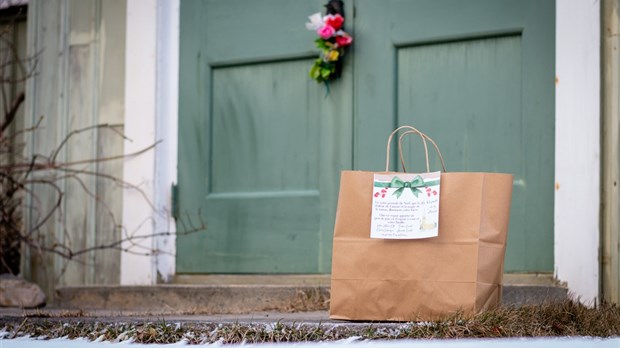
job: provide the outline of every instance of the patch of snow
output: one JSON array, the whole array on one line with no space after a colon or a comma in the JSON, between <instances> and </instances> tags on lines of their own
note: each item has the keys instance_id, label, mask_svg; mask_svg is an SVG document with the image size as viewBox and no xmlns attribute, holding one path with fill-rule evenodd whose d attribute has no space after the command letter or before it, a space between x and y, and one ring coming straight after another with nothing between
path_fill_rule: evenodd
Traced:
<instances>
[{"instance_id":1,"label":"patch of snow","mask_svg":"<svg viewBox=\"0 0 620 348\"><path fill-rule=\"evenodd\" d=\"M340 348L344 345L353 345L359 348L376 348L380 347L395 348L420 348L424 347L439 348L492 348L500 346L510 348L616 348L620 347L620 338L606 339L582 337L576 338L563 337L559 338L522 338L500 339L468 339L450 340L446 339L424 340L412 340L408 339L400 340L366 340L360 341L361 337L357 336L342 340L328 342L278 343L227 345L227 347L260 348L285 348L289 347L302 348L310 347L323 348ZM188 345L187 339L173 344L139 344L129 340L117 343L93 341L82 339L71 340L64 338L45 340L38 340L34 338L22 337L14 339L0 339L0 348L128 348L138 347L151 348L169 348ZM210 345L221 346L224 341L218 341ZM6 331L0 331L1 337L6 337Z\"/></svg>"},{"instance_id":2,"label":"patch of snow","mask_svg":"<svg viewBox=\"0 0 620 348\"><path fill-rule=\"evenodd\" d=\"M406 325L409 325L421 327L431 327L436 326L436 323L432 322L420 321L422 322L413 322L409 324Z\"/></svg>"},{"instance_id":3,"label":"patch of snow","mask_svg":"<svg viewBox=\"0 0 620 348\"><path fill-rule=\"evenodd\" d=\"M225 343L224 339L223 338L219 338L218 340L213 343L213 345L220 346L224 345Z\"/></svg>"},{"instance_id":4,"label":"patch of snow","mask_svg":"<svg viewBox=\"0 0 620 348\"><path fill-rule=\"evenodd\" d=\"M362 340L362 337L360 336L352 336L345 339L344 339L336 341L334 342L340 344L345 344L357 342Z\"/></svg>"}]
</instances>

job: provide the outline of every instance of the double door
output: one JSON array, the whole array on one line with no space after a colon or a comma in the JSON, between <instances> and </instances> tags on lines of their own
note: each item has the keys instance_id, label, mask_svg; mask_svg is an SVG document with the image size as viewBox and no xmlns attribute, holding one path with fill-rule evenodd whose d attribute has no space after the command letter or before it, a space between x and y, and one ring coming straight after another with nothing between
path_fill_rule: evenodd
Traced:
<instances>
[{"instance_id":1,"label":"double door","mask_svg":"<svg viewBox=\"0 0 620 348\"><path fill-rule=\"evenodd\" d=\"M538 272L553 271L554 42L554 1L520 0L345 0L346 30L355 38L345 59L342 78L329 84L329 89L308 78L308 71L317 55L313 41L317 35L304 27L309 15L324 11L324 1L254 0L182 0L181 5L179 164L179 231L187 228L182 219L204 220L208 228L203 232L177 236L177 273L329 273L331 268L331 243L341 169L382 170L385 159L385 141L390 131L400 125L414 125L432 136L440 146L449 171L483 171L515 173L515 178L506 264L508 272ZM413 170L424 171L420 143L407 140L404 150ZM434 156L431 164L439 168Z\"/></svg>"}]
</instances>

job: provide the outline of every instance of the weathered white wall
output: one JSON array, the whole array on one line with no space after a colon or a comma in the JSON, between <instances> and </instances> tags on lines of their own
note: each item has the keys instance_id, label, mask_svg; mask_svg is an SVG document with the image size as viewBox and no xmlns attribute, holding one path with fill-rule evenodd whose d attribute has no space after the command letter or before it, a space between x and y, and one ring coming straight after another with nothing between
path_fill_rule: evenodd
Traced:
<instances>
[{"instance_id":1,"label":"weathered white wall","mask_svg":"<svg viewBox=\"0 0 620 348\"><path fill-rule=\"evenodd\" d=\"M600 3L596 0L556 0L556 85L555 186L555 276L561 281L566 282L571 293L585 303L592 303L599 295L599 253L600 167Z\"/></svg>"},{"instance_id":2,"label":"weathered white wall","mask_svg":"<svg viewBox=\"0 0 620 348\"><path fill-rule=\"evenodd\" d=\"M125 153L130 154L158 142L155 150L125 160L124 180L138 187L125 189L124 200L123 223L128 237L141 237L123 245L131 251L122 253L121 264L121 284L151 284L169 281L175 272L175 225L171 213L171 185L176 179L178 91L179 0L127 0L127 22L125 100L125 134L130 139L125 144ZM145 197L150 203L146 205Z\"/></svg>"},{"instance_id":3,"label":"weathered white wall","mask_svg":"<svg viewBox=\"0 0 620 348\"><path fill-rule=\"evenodd\" d=\"M25 127L33 126L43 117L40 127L36 132L28 133L27 153L48 155L61 144L71 132L98 124L106 124L110 127L93 129L73 136L59 152L56 160L61 162L88 161L123 154L123 139L119 135L123 130L123 82L124 78L125 20L125 0L30 0L28 11L28 56L38 56L36 75L27 81L25 109ZM122 195L118 183L100 176L80 174L55 182L64 193L63 200L53 216L39 231L44 246L64 245L74 252L87 249L95 249L72 259L38 251L37 247L26 249L22 273L41 285L50 296L57 285L114 284L119 282L120 253L113 248L96 248L102 245L109 245L118 240L120 233L118 226L121 217ZM47 185L36 184L32 188L34 194L27 202L25 217L27 226L36 225L43 213L53 208L59 195ZM88 164L74 165L70 169L94 171L117 178L123 176L120 161L93 162ZM52 178L50 173L38 172L39 177ZM55 171L57 177L65 174Z\"/></svg>"}]
</instances>

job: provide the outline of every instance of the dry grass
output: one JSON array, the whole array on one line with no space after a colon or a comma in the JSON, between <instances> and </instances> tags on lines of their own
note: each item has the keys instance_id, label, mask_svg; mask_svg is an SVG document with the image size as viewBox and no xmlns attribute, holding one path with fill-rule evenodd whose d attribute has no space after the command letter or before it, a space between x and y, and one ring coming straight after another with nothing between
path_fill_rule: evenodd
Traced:
<instances>
[{"instance_id":1,"label":"dry grass","mask_svg":"<svg viewBox=\"0 0 620 348\"><path fill-rule=\"evenodd\" d=\"M320 311L329 309L329 291L323 288L317 287L316 288L302 289L298 290L296 298L288 306L284 309L288 312Z\"/></svg>"},{"instance_id":2,"label":"dry grass","mask_svg":"<svg viewBox=\"0 0 620 348\"><path fill-rule=\"evenodd\" d=\"M620 307L613 305L602 305L595 308L589 308L571 301L560 302L560 303L512 308L502 308L480 314L471 318L465 318L457 314L442 321L403 323L375 323L348 325L340 323L255 323L251 324L235 323L170 323L163 320L153 323L103 323L88 319L44 318L0 319L0 327L4 327L4 332L0 337L11 338L28 335L35 337L53 338L60 337L76 338L81 337L91 340L100 340L116 342L128 340L143 343L172 343L184 341L190 344L197 344L218 342L225 343L293 342L335 340L357 337L361 340L368 339L439 338L480 338L562 336L588 336L607 337L620 335Z\"/></svg>"}]
</instances>

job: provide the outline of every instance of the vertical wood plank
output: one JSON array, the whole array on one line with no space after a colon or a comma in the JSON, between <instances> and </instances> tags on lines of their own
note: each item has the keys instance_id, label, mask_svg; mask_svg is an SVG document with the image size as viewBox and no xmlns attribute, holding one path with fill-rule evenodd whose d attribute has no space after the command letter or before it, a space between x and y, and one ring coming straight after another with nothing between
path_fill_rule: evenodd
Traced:
<instances>
[{"instance_id":1,"label":"vertical wood plank","mask_svg":"<svg viewBox=\"0 0 620 348\"><path fill-rule=\"evenodd\" d=\"M93 177L88 175L74 174L67 180L66 185L64 211L64 226L66 233L66 244L74 250L81 250L87 248L89 236L92 232L92 223L93 197L84 194L86 190L95 196ZM92 58L89 45L72 45L69 49L69 71L67 129L71 131L85 128L92 125L91 117L92 99L90 87L92 78L90 67ZM93 147L96 132L92 130L74 136L67 143L66 152L68 162L92 159ZM89 266L87 255L83 255L68 264L65 279L67 285L85 284L87 279L85 267ZM96 164L86 164L73 168L79 171L96 171Z\"/></svg>"},{"instance_id":2,"label":"vertical wood plank","mask_svg":"<svg viewBox=\"0 0 620 348\"><path fill-rule=\"evenodd\" d=\"M14 44L15 42L18 56L22 59L27 58L27 24L26 20L17 22L14 31ZM12 95L13 98L20 93L25 91L25 81L22 80L25 78L24 72L15 65L13 68L13 78L20 81L14 87ZM22 105L17 112L15 125L16 129L23 129L25 122L25 106ZM22 137L17 141L23 142ZM26 68L29 68L28 64L26 64Z\"/></svg>"},{"instance_id":3,"label":"vertical wood plank","mask_svg":"<svg viewBox=\"0 0 620 348\"><path fill-rule=\"evenodd\" d=\"M94 59L93 50L96 0L88 0L84 1L70 0L68 4L68 51L67 92L66 96L67 106L66 115L60 115L67 118L67 132L83 129L93 125L97 119L93 112L93 74L92 67ZM64 212L65 243L74 250L81 250L89 247L94 231L94 196L96 195L94 178L89 175L75 174L66 181ZM96 131L92 130L71 137L66 146L66 160L70 162L92 159L95 153ZM93 266L88 254L81 255L67 265L67 270L63 278L65 285L78 285L90 283L88 273ZM73 168L78 171L96 171L96 164L92 163Z\"/></svg>"},{"instance_id":4,"label":"vertical wood plank","mask_svg":"<svg viewBox=\"0 0 620 348\"><path fill-rule=\"evenodd\" d=\"M29 5L29 34L28 55L32 57L37 55L39 64L36 76L28 81L25 126L32 127L42 118L39 129L27 135L28 147L27 153L32 156L38 153L49 154L49 150L55 147L63 136L64 120L61 116L64 84L64 67L63 60L65 59L64 42L60 34L64 29L63 14L66 8L64 0L52 0L50 1L32 1ZM57 275L60 270L60 258L50 254L42 253L35 248L27 249L28 260L26 260L25 275L41 285L47 295L52 294L57 282ZM58 199L58 192L45 185L32 185L31 190L36 193L26 200L27 213L25 217L28 230L34 225L54 207ZM39 243L50 245L64 242L58 216L54 216L37 231L33 232ZM60 154L59 160L64 160L64 155ZM43 176L50 173L39 173Z\"/></svg>"},{"instance_id":5,"label":"vertical wood plank","mask_svg":"<svg viewBox=\"0 0 620 348\"><path fill-rule=\"evenodd\" d=\"M0 122L7 122L6 114L18 95L24 92L24 85L21 81L25 74L18 68L18 64L14 63L14 59L22 59L26 57L26 20L25 13L18 15L14 13L1 13L0 18L0 26L5 39L0 44L0 58L1 62L0 75L2 75L0 106ZM18 131L24 128L24 107L22 103L5 131L4 141L9 141L1 147L8 152L0 152L0 165L12 164L23 160L24 138ZM14 267L21 267L21 252L17 244L15 249L11 248L8 255L0 255L8 263L9 269L18 272L22 272ZM11 213L17 220L22 219L24 213L20 210ZM16 199L21 199L22 195L18 191ZM4 195L4 188L0 188L0 194ZM9 230L0 233L16 233ZM0 180L2 185L6 181Z\"/></svg>"},{"instance_id":6,"label":"vertical wood plank","mask_svg":"<svg viewBox=\"0 0 620 348\"><path fill-rule=\"evenodd\" d=\"M601 136L602 140L602 244L601 252L602 298L606 301L616 303L620 302L619 255L618 245L620 229L620 191L618 187L620 183L620 170L618 160L620 156L620 81L618 77L620 72L620 57L618 50L620 43L619 37L620 29L619 4L618 0L604 0L602 4L603 8L602 14L603 28L602 44L603 48L602 54L603 98L602 132Z\"/></svg>"},{"instance_id":7,"label":"vertical wood plank","mask_svg":"<svg viewBox=\"0 0 620 348\"><path fill-rule=\"evenodd\" d=\"M101 2L101 20L99 28L99 57L100 63L96 72L99 76L97 85L98 101L96 106L99 117L98 123L114 125L115 131L123 133L124 78L105 78L109 76L125 76L125 25L126 11L125 0L107 0ZM122 222L122 188L117 184L107 179L99 178L97 182L97 195L100 199L96 209L96 234L95 245L109 244L120 239L121 235L119 226ZM94 284L118 284L120 280L120 251L112 249L94 251L94 265L95 263ZM99 131L97 157L101 158L123 154L123 139L118 134L109 129L103 129ZM117 177L122 177L122 160L107 162L103 162L98 165L98 172Z\"/></svg>"}]
</instances>

